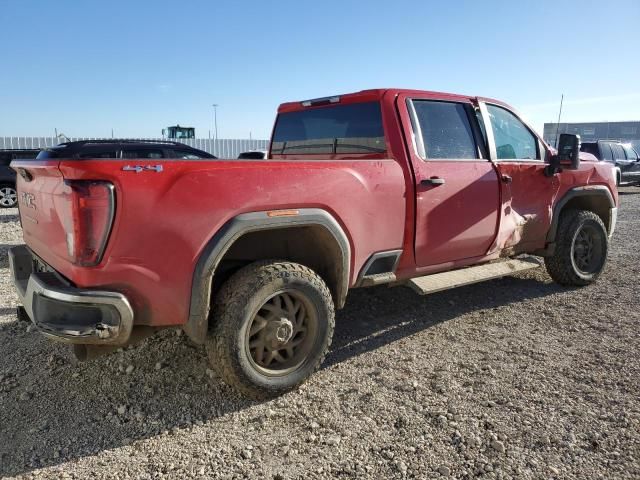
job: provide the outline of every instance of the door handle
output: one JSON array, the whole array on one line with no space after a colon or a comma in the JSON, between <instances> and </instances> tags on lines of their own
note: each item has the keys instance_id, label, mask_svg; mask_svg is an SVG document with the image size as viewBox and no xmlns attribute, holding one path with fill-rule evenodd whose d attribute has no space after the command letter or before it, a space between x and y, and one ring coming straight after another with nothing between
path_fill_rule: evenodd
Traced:
<instances>
[{"instance_id":1,"label":"door handle","mask_svg":"<svg viewBox=\"0 0 640 480\"><path fill-rule=\"evenodd\" d=\"M513 180L511 176L504 174L500 176L502 177L501 178L502 182L508 184L512 183L512 179Z\"/></svg>"},{"instance_id":2,"label":"door handle","mask_svg":"<svg viewBox=\"0 0 640 480\"><path fill-rule=\"evenodd\" d=\"M429 177L431 178L421 180L421 185L441 185L445 184L445 179L443 178L437 177L433 176L435 177Z\"/></svg>"}]
</instances>

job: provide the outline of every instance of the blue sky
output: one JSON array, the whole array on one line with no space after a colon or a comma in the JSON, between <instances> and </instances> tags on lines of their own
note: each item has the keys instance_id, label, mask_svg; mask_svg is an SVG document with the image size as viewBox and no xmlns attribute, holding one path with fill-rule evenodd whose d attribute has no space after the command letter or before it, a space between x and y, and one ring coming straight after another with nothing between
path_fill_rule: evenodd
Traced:
<instances>
[{"instance_id":1,"label":"blue sky","mask_svg":"<svg viewBox=\"0 0 640 480\"><path fill-rule=\"evenodd\" d=\"M219 138L268 138L278 103L379 87L404 87L488 96L502 99L522 111L539 131L545 121L555 121L561 93L565 95L563 121L640 120L640 0L578 1L376 1L186 1L54 1L0 0L0 43L3 47L0 80L0 136L52 135L55 128L69 136L110 136L112 127L116 136L159 136L161 128L177 123L196 127L197 136L205 138L212 127L212 103L218 103Z\"/></svg>"}]
</instances>

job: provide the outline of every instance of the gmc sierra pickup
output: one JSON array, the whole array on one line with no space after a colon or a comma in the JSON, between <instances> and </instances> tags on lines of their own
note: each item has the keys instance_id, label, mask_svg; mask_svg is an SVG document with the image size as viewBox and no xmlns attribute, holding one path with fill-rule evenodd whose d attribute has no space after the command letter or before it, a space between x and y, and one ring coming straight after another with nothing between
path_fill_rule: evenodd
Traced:
<instances>
[{"instance_id":1,"label":"gmc sierra pickup","mask_svg":"<svg viewBox=\"0 0 640 480\"><path fill-rule=\"evenodd\" d=\"M10 250L10 263L15 285L24 305L19 314L28 317L46 336L74 344L78 357L90 358L127 344L161 327L181 327L194 343L205 344L211 364L229 384L248 395L261 399L293 389L318 369L331 343L335 309L344 306L349 289L383 284L408 285L422 293L496 277L540 265L526 254L542 255L551 278L564 285L591 284L603 270L616 221L618 198L612 166L587 155L581 158L579 136L563 134L557 153L512 108L498 100L424 91L381 89L280 105L267 160L138 157L90 158L72 154L73 144L50 148L35 161L15 161L20 214L25 244Z\"/></svg>"}]
</instances>

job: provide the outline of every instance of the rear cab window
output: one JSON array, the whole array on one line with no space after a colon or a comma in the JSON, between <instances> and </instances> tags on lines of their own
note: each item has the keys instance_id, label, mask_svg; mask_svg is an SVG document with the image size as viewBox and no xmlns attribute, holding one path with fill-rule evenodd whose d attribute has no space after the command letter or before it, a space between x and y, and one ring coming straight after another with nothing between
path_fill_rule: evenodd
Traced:
<instances>
[{"instance_id":1,"label":"rear cab window","mask_svg":"<svg viewBox=\"0 0 640 480\"><path fill-rule=\"evenodd\" d=\"M308 107L304 110L280 113L276 121L270 153L278 155L324 155L347 154L384 154L386 149L380 102L364 102L343 105L339 104L319 107Z\"/></svg>"}]
</instances>

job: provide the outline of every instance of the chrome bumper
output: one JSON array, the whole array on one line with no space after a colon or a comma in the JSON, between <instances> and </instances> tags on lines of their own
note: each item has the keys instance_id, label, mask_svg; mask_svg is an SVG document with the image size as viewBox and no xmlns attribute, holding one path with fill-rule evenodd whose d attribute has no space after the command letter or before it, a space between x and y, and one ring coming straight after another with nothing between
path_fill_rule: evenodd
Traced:
<instances>
[{"instance_id":1,"label":"chrome bumper","mask_svg":"<svg viewBox=\"0 0 640 480\"><path fill-rule=\"evenodd\" d=\"M124 344L129 338L133 325L134 314L129 302L123 294L115 292L79 289L68 284L53 270L35 271L34 266L35 257L25 245L12 247L8 253L10 269L15 287L27 314L35 326L46 336L69 343L82 344Z\"/></svg>"}]
</instances>

